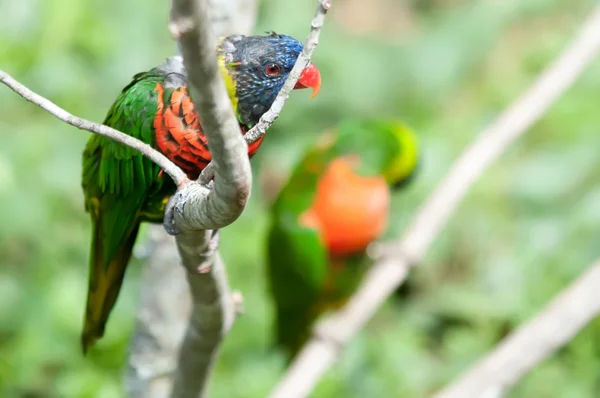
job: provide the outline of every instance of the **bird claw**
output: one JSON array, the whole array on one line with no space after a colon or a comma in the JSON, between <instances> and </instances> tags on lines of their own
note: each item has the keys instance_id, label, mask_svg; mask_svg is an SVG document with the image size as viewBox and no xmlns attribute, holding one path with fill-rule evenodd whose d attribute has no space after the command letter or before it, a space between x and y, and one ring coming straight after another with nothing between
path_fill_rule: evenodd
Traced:
<instances>
[{"instance_id":1,"label":"bird claw","mask_svg":"<svg viewBox=\"0 0 600 398\"><path fill-rule=\"evenodd\" d=\"M175 204L174 200L175 196L172 196L168 201L165 208L165 212L163 222L163 226L165 230L169 235L174 236L178 235L180 231L179 231L175 225L175 215L174 217Z\"/></svg>"}]
</instances>

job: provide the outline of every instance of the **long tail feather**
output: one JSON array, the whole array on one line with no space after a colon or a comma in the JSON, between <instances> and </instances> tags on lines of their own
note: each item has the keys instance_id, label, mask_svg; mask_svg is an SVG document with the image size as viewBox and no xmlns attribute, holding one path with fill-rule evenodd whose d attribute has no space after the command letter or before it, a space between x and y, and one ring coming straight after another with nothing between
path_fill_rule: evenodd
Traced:
<instances>
[{"instance_id":1,"label":"long tail feather","mask_svg":"<svg viewBox=\"0 0 600 398\"><path fill-rule=\"evenodd\" d=\"M279 308L277 312L276 327L276 335L275 337L277 344L285 353L289 363L294 358L303 344L307 341L310 336L311 326L314 321L314 317L310 316L306 310L287 310Z\"/></svg>"},{"instance_id":2,"label":"long tail feather","mask_svg":"<svg viewBox=\"0 0 600 398\"><path fill-rule=\"evenodd\" d=\"M139 228L139 222L137 222L126 239L118 248L114 257L106 263L103 259L103 249L100 223L94 223L94 234L91 246L89 286L83 331L81 335L81 343L85 355L95 341L103 336L106 324L111 311L115 304L122 284L126 268L129 261Z\"/></svg>"}]
</instances>

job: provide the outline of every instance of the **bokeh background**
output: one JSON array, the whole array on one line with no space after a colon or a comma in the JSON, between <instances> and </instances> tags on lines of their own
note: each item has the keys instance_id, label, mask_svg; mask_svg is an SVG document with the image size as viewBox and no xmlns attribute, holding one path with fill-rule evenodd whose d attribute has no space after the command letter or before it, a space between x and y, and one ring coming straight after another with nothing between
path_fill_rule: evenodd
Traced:
<instances>
[{"instance_id":1,"label":"bokeh background","mask_svg":"<svg viewBox=\"0 0 600 398\"><path fill-rule=\"evenodd\" d=\"M225 342L212 386L213 397L265 397L285 367L282 358L269 348L272 307L266 290L264 264L268 198L306 146L345 117L357 115L401 118L419 133L424 151L421 173L412 186L394 199L394 216L390 236L400 232L455 158L498 113L513 100L566 45L595 3L591 0L339 0L333 7L314 58L324 78L320 95L312 102L304 91L294 94L274 127L269 132L261 153L252 160L256 180L250 205L238 221L223 231L222 248L232 286L244 292L247 314L238 321ZM600 124L600 62L595 62L567 95L476 184L419 269L414 270L401 296L390 301L358 336L315 392L313 397L424 397L450 381L581 273L600 253L600 163L598 159ZM79 335L86 291L90 231L80 186L80 157L89 134L67 126L0 86L0 396L5 397L123 397L122 375L139 292L140 258L133 263L105 337L87 359L80 354ZM98 121L133 74L153 67L175 51L167 32L168 2L137 0L0 0L0 67L76 115ZM600 321L595 321L563 349L517 384L508 397L553 397L586 398L600 395ZM256 33L272 30L304 39L316 1L262 0Z\"/></svg>"}]
</instances>

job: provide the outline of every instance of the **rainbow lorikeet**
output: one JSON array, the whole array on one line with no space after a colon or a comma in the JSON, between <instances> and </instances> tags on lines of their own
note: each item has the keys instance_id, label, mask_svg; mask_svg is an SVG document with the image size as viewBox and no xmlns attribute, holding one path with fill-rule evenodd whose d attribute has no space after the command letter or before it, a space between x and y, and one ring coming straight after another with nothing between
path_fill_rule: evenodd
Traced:
<instances>
[{"instance_id":1,"label":"rainbow lorikeet","mask_svg":"<svg viewBox=\"0 0 600 398\"><path fill-rule=\"evenodd\" d=\"M277 345L293 357L307 339L312 325L321 314L342 305L357 287L369 264L366 247L385 232L389 213L391 191L404 186L414 177L419 161L418 142L413 132L399 122L384 122L369 120L353 120L342 123L333 133L306 153L279 194L272 207L267 253L268 261L268 279L275 306L275 340Z\"/></svg>"},{"instance_id":2,"label":"rainbow lorikeet","mask_svg":"<svg viewBox=\"0 0 600 398\"><path fill-rule=\"evenodd\" d=\"M136 151L105 137L94 135L89 140L83 154L82 184L85 196L85 208L92 220L89 287L84 326L81 338L84 354L95 341L103 336L106 322L117 298L141 221L162 223L166 203L176 189L171 179L162 173L159 167ZM206 139L188 91L182 57L174 56L156 68L135 75L132 82L124 88L108 112L104 124L144 141L160 151L186 172L189 178L196 179L211 159ZM235 35L221 39L217 47L218 60L234 110L243 132L253 127L270 107L283 85L303 48L299 41L289 36L272 33L265 36L249 36ZM302 73L295 88L313 88L313 98L319 90L321 81L318 69L310 62ZM260 145L260 141L248 147L249 156L253 155Z\"/></svg>"}]
</instances>

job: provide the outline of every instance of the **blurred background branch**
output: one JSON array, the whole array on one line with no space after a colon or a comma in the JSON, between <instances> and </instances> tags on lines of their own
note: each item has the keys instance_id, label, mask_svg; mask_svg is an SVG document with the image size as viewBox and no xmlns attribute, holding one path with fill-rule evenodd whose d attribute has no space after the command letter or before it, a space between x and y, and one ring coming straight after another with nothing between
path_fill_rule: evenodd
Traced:
<instances>
[{"instance_id":1,"label":"blurred background branch","mask_svg":"<svg viewBox=\"0 0 600 398\"><path fill-rule=\"evenodd\" d=\"M596 262L573 283L562 291L543 309L533 318L513 332L497 345L495 349L479 361L460 377L434 396L434 398L482 398L490 396L504 396L507 390L533 369L567 343L572 340L579 331L600 314L600 261Z\"/></svg>"},{"instance_id":2,"label":"blurred background branch","mask_svg":"<svg viewBox=\"0 0 600 398\"><path fill-rule=\"evenodd\" d=\"M334 363L345 346L373 315L406 278L411 267L420 263L431 245L476 179L507 149L510 144L527 131L574 82L595 58L600 50L600 6L589 17L572 43L529 89L524 93L491 124L454 164L447 175L426 201L405 233L399 241L382 245L377 252L378 259L358 290L343 308L322 321L315 329L313 338L306 344L289 369L271 394L271 398L291 398L308 396L322 376ZM596 313L593 306L590 313Z\"/></svg>"}]
</instances>

